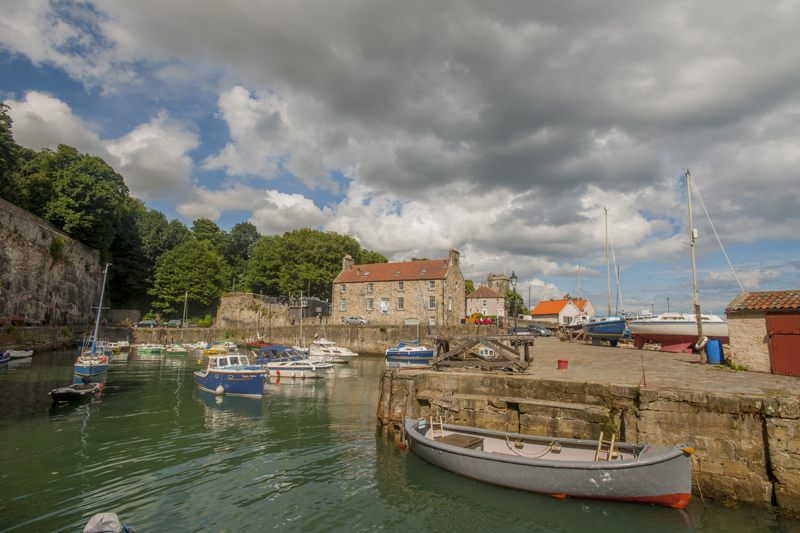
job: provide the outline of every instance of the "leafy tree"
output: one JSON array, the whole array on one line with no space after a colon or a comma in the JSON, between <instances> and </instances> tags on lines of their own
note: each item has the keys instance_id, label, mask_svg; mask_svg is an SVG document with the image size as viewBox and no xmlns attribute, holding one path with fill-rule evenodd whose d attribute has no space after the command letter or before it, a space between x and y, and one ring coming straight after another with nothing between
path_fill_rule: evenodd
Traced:
<instances>
[{"instance_id":1,"label":"leafy tree","mask_svg":"<svg viewBox=\"0 0 800 533\"><path fill-rule=\"evenodd\" d=\"M355 260L359 264L374 264L387 263L388 259L383 255L377 252L373 251L365 250L361 250L360 257Z\"/></svg>"},{"instance_id":2,"label":"leafy tree","mask_svg":"<svg viewBox=\"0 0 800 533\"><path fill-rule=\"evenodd\" d=\"M580 299L576 296L572 296L568 293L564 295L562 299L567 300L577 301Z\"/></svg>"},{"instance_id":3,"label":"leafy tree","mask_svg":"<svg viewBox=\"0 0 800 533\"><path fill-rule=\"evenodd\" d=\"M247 222L242 223L237 223L226 236L226 248L224 256L226 261L230 266L230 275L235 277L237 281L237 285L248 286L247 265L251 257L254 245L258 240L260 236L255 226Z\"/></svg>"},{"instance_id":4,"label":"leafy tree","mask_svg":"<svg viewBox=\"0 0 800 533\"><path fill-rule=\"evenodd\" d=\"M411 261L427 261L430 259L426 258L419 258L413 257L412 256Z\"/></svg>"},{"instance_id":5,"label":"leafy tree","mask_svg":"<svg viewBox=\"0 0 800 533\"><path fill-rule=\"evenodd\" d=\"M516 299L516 314L528 314L528 310L524 303L524 299L520 293L516 293L510 290L506 290L505 297L505 308L507 315L512 318L514 317L514 302Z\"/></svg>"},{"instance_id":6,"label":"leafy tree","mask_svg":"<svg viewBox=\"0 0 800 533\"><path fill-rule=\"evenodd\" d=\"M10 108L0 101L0 196L10 201L6 196L14 193L13 183L11 181L13 172L16 170L19 157L20 146L14 141L12 133L12 120L6 113Z\"/></svg>"},{"instance_id":7,"label":"leafy tree","mask_svg":"<svg viewBox=\"0 0 800 533\"><path fill-rule=\"evenodd\" d=\"M262 292L267 295L276 296L280 295L280 278L281 264L279 246L280 237L262 236L254 244L251 252L252 256L247 266L247 284L253 292Z\"/></svg>"},{"instance_id":8,"label":"leafy tree","mask_svg":"<svg viewBox=\"0 0 800 533\"><path fill-rule=\"evenodd\" d=\"M108 252L115 236L121 220L124 202L128 195L128 189L121 175L117 173L100 158L87 155L81 156L74 148L63 145L58 145L58 150L48 162L57 168L53 199L47 204L46 217L49 221L62 228L76 239L99 250L104 255Z\"/></svg>"},{"instance_id":9,"label":"leafy tree","mask_svg":"<svg viewBox=\"0 0 800 533\"><path fill-rule=\"evenodd\" d=\"M139 219L147 214L147 209L141 200L129 197L125 201L120 223L114 240L111 246L111 261L114 265L109 271L109 292L116 304L124 306L147 295L147 291L152 282L153 263L145 257L141 235L137 223ZM150 306L149 299L143 302L138 302L140 306Z\"/></svg>"},{"instance_id":10,"label":"leafy tree","mask_svg":"<svg viewBox=\"0 0 800 533\"><path fill-rule=\"evenodd\" d=\"M153 288L147 292L157 298L152 305L166 315L175 315L182 310L185 294L188 290L189 312L193 314L203 314L218 304L224 282L222 260L207 241L198 241L192 240L183 243L165 254L157 264Z\"/></svg>"},{"instance_id":11,"label":"leafy tree","mask_svg":"<svg viewBox=\"0 0 800 533\"><path fill-rule=\"evenodd\" d=\"M467 296L473 292L475 291L474 284L472 280L465 280L465 293Z\"/></svg>"},{"instance_id":12,"label":"leafy tree","mask_svg":"<svg viewBox=\"0 0 800 533\"><path fill-rule=\"evenodd\" d=\"M193 222L191 229L193 236L199 241L204 241L209 242L214 249L219 252L224 244L225 240L225 233L220 229L216 223L206 218L199 218Z\"/></svg>"}]
</instances>

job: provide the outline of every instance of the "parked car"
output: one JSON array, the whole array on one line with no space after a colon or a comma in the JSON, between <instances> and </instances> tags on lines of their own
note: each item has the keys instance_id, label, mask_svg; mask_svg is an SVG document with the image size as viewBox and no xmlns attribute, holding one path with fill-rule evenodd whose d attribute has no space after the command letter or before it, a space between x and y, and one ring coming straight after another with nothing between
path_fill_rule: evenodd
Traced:
<instances>
[{"instance_id":1,"label":"parked car","mask_svg":"<svg viewBox=\"0 0 800 533\"><path fill-rule=\"evenodd\" d=\"M349 324L361 325L362 324L369 324L369 320L366 319L362 317L356 316L352 316L347 318L346 323Z\"/></svg>"},{"instance_id":2,"label":"parked car","mask_svg":"<svg viewBox=\"0 0 800 533\"><path fill-rule=\"evenodd\" d=\"M509 335L531 335L533 334L530 329L527 328L529 327L518 326L516 327L512 327L508 332Z\"/></svg>"},{"instance_id":3,"label":"parked car","mask_svg":"<svg viewBox=\"0 0 800 533\"><path fill-rule=\"evenodd\" d=\"M134 328L154 328L158 326L158 322L153 320L146 320L136 323L132 324Z\"/></svg>"},{"instance_id":4,"label":"parked car","mask_svg":"<svg viewBox=\"0 0 800 533\"><path fill-rule=\"evenodd\" d=\"M181 320L171 320L163 324L163 327L168 328L179 328L183 325Z\"/></svg>"},{"instance_id":5,"label":"parked car","mask_svg":"<svg viewBox=\"0 0 800 533\"><path fill-rule=\"evenodd\" d=\"M527 327L532 333L541 336L549 337L553 333L549 329L543 326L537 325L531 325Z\"/></svg>"}]
</instances>

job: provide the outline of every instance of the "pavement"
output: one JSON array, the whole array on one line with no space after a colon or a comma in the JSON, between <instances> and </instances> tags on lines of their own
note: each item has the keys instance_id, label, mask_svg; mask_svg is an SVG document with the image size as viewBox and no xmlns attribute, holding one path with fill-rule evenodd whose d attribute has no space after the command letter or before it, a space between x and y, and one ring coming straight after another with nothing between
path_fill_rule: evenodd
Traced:
<instances>
[{"instance_id":1,"label":"pavement","mask_svg":"<svg viewBox=\"0 0 800 533\"><path fill-rule=\"evenodd\" d=\"M787 376L750 371L736 371L725 365L702 364L698 354L669 353L646 349L637 349L630 345L621 344L617 347L595 346L581 341L563 342L554 337L536 337L532 351L534 359L526 374L542 377L584 382L596 382L637 386L655 388L752 394L800 396L800 377ZM567 360L567 370L558 369L558 360Z\"/></svg>"}]
</instances>

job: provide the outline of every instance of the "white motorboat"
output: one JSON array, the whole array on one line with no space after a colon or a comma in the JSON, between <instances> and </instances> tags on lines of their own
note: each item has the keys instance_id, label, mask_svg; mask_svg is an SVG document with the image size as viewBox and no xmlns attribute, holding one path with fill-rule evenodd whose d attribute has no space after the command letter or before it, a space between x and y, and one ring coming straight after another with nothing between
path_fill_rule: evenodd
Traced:
<instances>
[{"instance_id":1,"label":"white motorboat","mask_svg":"<svg viewBox=\"0 0 800 533\"><path fill-rule=\"evenodd\" d=\"M328 372L333 370L333 363L312 360L301 354L291 347L282 345L275 345L262 348L257 355L255 368L268 369L270 377L289 379L302 378L323 378Z\"/></svg>"},{"instance_id":2,"label":"white motorboat","mask_svg":"<svg viewBox=\"0 0 800 533\"><path fill-rule=\"evenodd\" d=\"M7 352L9 356L13 359L17 358L18 359L30 357L34 354L32 349L27 349L25 350L8 350Z\"/></svg>"},{"instance_id":3,"label":"white motorboat","mask_svg":"<svg viewBox=\"0 0 800 533\"><path fill-rule=\"evenodd\" d=\"M309 358L325 362L340 363L348 363L353 359L359 355L345 347L339 347L333 341L329 341L324 338L311 342L308 351Z\"/></svg>"},{"instance_id":4,"label":"white motorboat","mask_svg":"<svg viewBox=\"0 0 800 533\"><path fill-rule=\"evenodd\" d=\"M664 313L662 314L628 321L628 327L634 338L634 346L639 349L649 342L661 344L661 351L683 353L691 353L694 348L703 348L695 346L698 340L696 314ZM729 340L727 321L719 316L711 314L701 314L703 335L709 339L717 339L727 344Z\"/></svg>"}]
</instances>

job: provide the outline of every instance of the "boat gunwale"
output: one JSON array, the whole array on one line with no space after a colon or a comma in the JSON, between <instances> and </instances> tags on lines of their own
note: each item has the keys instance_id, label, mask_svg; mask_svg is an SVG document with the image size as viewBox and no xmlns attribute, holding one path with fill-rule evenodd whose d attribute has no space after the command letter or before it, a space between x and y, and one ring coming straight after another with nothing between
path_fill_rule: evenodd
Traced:
<instances>
[{"instance_id":1,"label":"boat gunwale","mask_svg":"<svg viewBox=\"0 0 800 533\"><path fill-rule=\"evenodd\" d=\"M647 443L617 443L618 448L632 448L643 446L636 459L605 461L563 461L559 460L530 458L469 449L442 443L423 435L419 430L419 426L428 421L406 418L406 434L414 434L412 439L417 439L427 446L445 453L495 461L529 466L566 469L597 470L614 470L643 467L661 463L677 458L686 453L680 449L687 445L679 445L672 447ZM599 441L565 438L554 438L497 431L450 424L443 424L444 429L477 435L488 435L493 437L552 440L556 440L563 444L576 444L588 446L596 446ZM645 452L652 450L652 446L661 446L667 449L648 458L642 457Z\"/></svg>"}]
</instances>

